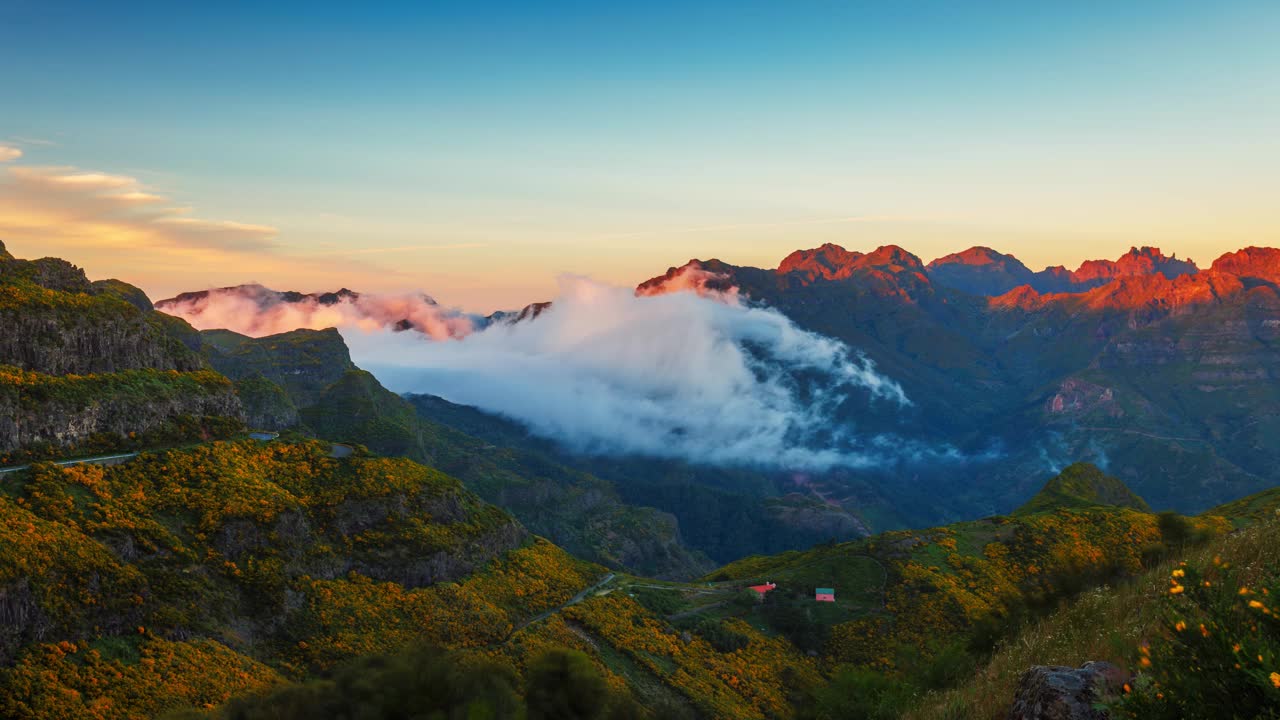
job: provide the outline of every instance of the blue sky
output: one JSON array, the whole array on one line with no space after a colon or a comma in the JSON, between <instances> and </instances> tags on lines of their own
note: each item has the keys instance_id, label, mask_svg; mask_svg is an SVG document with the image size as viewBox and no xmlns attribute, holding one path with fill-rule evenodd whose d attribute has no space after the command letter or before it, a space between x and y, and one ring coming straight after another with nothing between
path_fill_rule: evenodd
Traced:
<instances>
[{"instance_id":1,"label":"blue sky","mask_svg":"<svg viewBox=\"0 0 1280 720\"><path fill-rule=\"evenodd\" d=\"M1118 254L1132 245L1155 244L1203 262L1238 245L1280 242L1280 135L1280 6L1273 2L991 3L466 3L303 3L241 4L0 2L0 142L22 151L9 168L68 167L132 179L138 192L158 195L196 216L264 228L258 263L203 239L201 259L138 269L134 279L155 294L253 279L310 291L337 283L384 290L418 288L475 309L491 309L545 296L564 270L631 284L695 256L771 266L792 249L834 241L863 251L892 241L928 259L979 243L1011 251L1034 267ZM131 232L93 247L83 231L69 241L25 216L5 224L0 196L0 233L20 255L38 243L71 250L93 274L122 274L130 247L153 254L184 240Z\"/></svg>"}]
</instances>

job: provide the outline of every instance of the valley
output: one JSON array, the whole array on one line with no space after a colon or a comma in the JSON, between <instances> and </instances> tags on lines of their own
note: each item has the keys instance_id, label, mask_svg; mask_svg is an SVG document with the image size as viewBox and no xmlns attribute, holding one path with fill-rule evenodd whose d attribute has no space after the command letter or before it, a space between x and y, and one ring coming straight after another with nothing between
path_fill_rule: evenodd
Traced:
<instances>
[{"instance_id":1,"label":"valley","mask_svg":"<svg viewBox=\"0 0 1280 720\"><path fill-rule=\"evenodd\" d=\"M68 264L50 281L15 260L0 289L15 316L73 304L135 319L109 366L76 368L32 339L2 360L10 426L0 493L0 714L17 718L132 718L174 713L210 717L419 655L506 679L517 704L549 658L568 651L602 689L601 711L621 717L818 719L854 708L875 717L940 717L938 707L974 707L972 717L999 717L1018 695L1016 649L1061 614L1136 599L1180 557L1200 558L1272 532L1280 501L1244 433L1267 428L1265 412L1229 434L1211 430L1251 409L1239 401L1203 406L1173 422L1171 398L1197 398L1205 382L1251 383L1253 375L1210 376L1208 370L1246 361L1167 352L1155 371L1134 372L1123 361L1151 334L1193 346L1215 318L1268 311L1265 303L1198 306L1097 341L1087 368L1014 368L999 353L963 371L989 374L979 385L1008 391L970 409L969 427L954 416L971 391L954 386L934 398L914 384L940 371L941 360L871 319L884 310L926 321L927 296L950 298L929 313L982 305L937 287L900 251L876 254L869 270L827 248L799 258L785 275L706 263L748 297L786 308L808 324L856 337L917 401L899 418L851 398L839 411L860 427L963 445L980 417L1004 434L1005 450L986 458L797 472L758 466L712 466L682 460L577 453L509 419L430 395L397 395L355 364L338 330L300 330L258 338L155 318L137 293L76 280ZM1009 445L1040 432L1069 454L1077 432L1110 467L1078 461L1045 471L1043 459ZM1127 436L1181 453L1156 475L1119 460L1153 448L1117 441ZM1248 482L1210 474L1185 482L1219 452L1255 469ZM1072 664L1103 658L1139 669L1129 650L1102 652L1096 642L1052 655ZM1255 368L1270 362L1266 344L1253 335L1239 350ZM989 335L962 337L972 353L990 352ZM1163 396L1151 389L1186 373L1194 379ZM838 325L839 307L863 315L856 325ZM1198 513L1169 511L1177 493ZM1083 292L1114 291L1116 279Z\"/></svg>"}]
</instances>

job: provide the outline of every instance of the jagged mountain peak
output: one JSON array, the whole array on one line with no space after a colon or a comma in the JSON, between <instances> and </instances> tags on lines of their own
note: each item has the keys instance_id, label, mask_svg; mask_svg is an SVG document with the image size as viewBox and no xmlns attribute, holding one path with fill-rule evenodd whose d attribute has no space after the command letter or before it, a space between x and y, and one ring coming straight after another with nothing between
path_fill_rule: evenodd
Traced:
<instances>
[{"instance_id":1,"label":"jagged mountain peak","mask_svg":"<svg viewBox=\"0 0 1280 720\"><path fill-rule=\"evenodd\" d=\"M796 272L804 273L810 280L820 278L831 280L845 279L851 275L858 260L865 256L862 252L850 251L841 246L831 243L827 243L816 248L794 251L782 260L777 270L778 275Z\"/></svg>"},{"instance_id":2,"label":"jagged mountain peak","mask_svg":"<svg viewBox=\"0 0 1280 720\"><path fill-rule=\"evenodd\" d=\"M1250 246L1236 251L1223 254L1212 263L1211 270L1215 272L1232 274L1244 279L1264 281L1270 283L1280 283L1280 248Z\"/></svg>"},{"instance_id":3,"label":"jagged mountain peak","mask_svg":"<svg viewBox=\"0 0 1280 720\"><path fill-rule=\"evenodd\" d=\"M1183 275L1197 273L1198 269L1193 261L1177 259L1176 254L1167 257L1158 247L1144 246L1140 248L1134 247L1115 261L1107 260L1086 260L1073 274L1074 283L1081 284L1099 280L1107 281L1116 277L1161 274L1170 279Z\"/></svg>"}]
</instances>

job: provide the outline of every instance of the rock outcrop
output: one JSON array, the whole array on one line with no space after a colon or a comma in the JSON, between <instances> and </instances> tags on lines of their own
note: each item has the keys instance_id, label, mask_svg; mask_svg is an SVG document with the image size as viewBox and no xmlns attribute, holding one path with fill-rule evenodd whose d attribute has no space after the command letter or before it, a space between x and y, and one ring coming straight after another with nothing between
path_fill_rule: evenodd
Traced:
<instances>
[{"instance_id":1,"label":"rock outcrop","mask_svg":"<svg viewBox=\"0 0 1280 720\"><path fill-rule=\"evenodd\" d=\"M1016 258L985 247L975 247L968 250L943 257L931 262L928 267L929 276L940 285L976 295L1001 296L1025 284L1041 294L1086 292L1121 278L1158 276L1168 280L1197 273L1198 269L1194 262L1164 255L1157 247L1134 248L1116 260L1087 260L1074 272L1062 266L1054 266L1034 273Z\"/></svg>"},{"instance_id":2,"label":"rock outcrop","mask_svg":"<svg viewBox=\"0 0 1280 720\"><path fill-rule=\"evenodd\" d=\"M316 404L325 390L355 368L344 340L335 328L322 330L302 329L261 338L253 338L224 330L206 331L202 333L206 358L214 369L237 381L253 378L262 378L283 388L296 408L305 408Z\"/></svg>"},{"instance_id":3,"label":"rock outcrop","mask_svg":"<svg viewBox=\"0 0 1280 720\"><path fill-rule=\"evenodd\" d=\"M192 332L190 327L147 309L149 302L139 289L117 281L90 283L82 270L63 260L48 258L31 261L0 257L0 364L56 375L112 372L145 368L165 370L194 370L203 366L199 357L184 342L184 331Z\"/></svg>"},{"instance_id":4,"label":"rock outcrop","mask_svg":"<svg viewBox=\"0 0 1280 720\"><path fill-rule=\"evenodd\" d=\"M134 372L72 380L31 374L18 376L2 375L0 385L0 454L35 446L70 449L89 439L121 441L126 438L172 429L173 424L183 417L198 423L202 418L215 417L238 419L241 415L241 405L230 382L209 371L187 374Z\"/></svg>"},{"instance_id":5,"label":"rock outcrop","mask_svg":"<svg viewBox=\"0 0 1280 720\"><path fill-rule=\"evenodd\" d=\"M1109 716L1105 710L1095 708L1096 704L1119 691L1126 678L1123 671L1107 662L1088 662L1079 669L1057 666L1034 666L1024 673L1019 683L1017 694L1009 715L1009 720L1106 720Z\"/></svg>"},{"instance_id":6,"label":"rock outcrop","mask_svg":"<svg viewBox=\"0 0 1280 720\"><path fill-rule=\"evenodd\" d=\"M91 448L97 451L121 446L127 439L184 428L189 433L204 433L204 418L218 417L232 422L216 424L228 427L238 424L242 410L230 381L208 370L196 351L198 337L187 323L154 311L142 290L114 279L91 283L80 268L60 259L20 260L0 251L0 454L39 448L38 456Z\"/></svg>"}]
</instances>

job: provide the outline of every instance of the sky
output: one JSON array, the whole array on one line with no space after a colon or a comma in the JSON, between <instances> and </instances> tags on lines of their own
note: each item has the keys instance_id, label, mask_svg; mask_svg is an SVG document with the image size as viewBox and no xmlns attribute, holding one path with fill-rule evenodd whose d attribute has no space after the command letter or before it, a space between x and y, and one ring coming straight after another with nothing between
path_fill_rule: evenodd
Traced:
<instances>
[{"instance_id":1,"label":"sky","mask_svg":"<svg viewBox=\"0 0 1280 720\"><path fill-rule=\"evenodd\" d=\"M119 277L161 296L252 281L291 290L425 291L447 304L482 313L551 297L562 272L629 286L697 256L772 268L791 250L832 242L863 251L892 242L928 259L979 244L1013 253L1033 268L1119 255L1132 246L1155 245L1206 265L1221 253L1247 245L1280 245L1280 3L1259 2L662 2L276 3L75 3L58 0L0 0L0 237L18 257L61 256L85 267L91 277Z\"/></svg>"}]
</instances>

